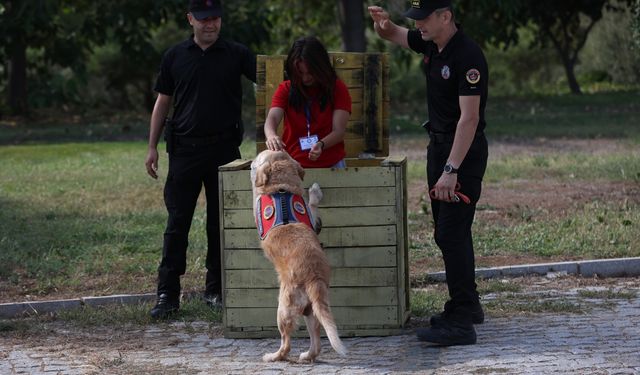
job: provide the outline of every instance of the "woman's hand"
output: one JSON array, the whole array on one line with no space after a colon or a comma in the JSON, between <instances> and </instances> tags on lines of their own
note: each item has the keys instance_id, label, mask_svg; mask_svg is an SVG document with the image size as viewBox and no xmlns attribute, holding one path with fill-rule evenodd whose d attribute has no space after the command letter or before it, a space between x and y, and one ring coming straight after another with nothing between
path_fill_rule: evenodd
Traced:
<instances>
[{"instance_id":1,"label":"woman's hand","mask_svg":"<svg viewBox=\"0 0 640 375\"><path fill-rule=\"evenodd\" d=\"M322 141L316 142L309 152L308 158L312 161L317 161L320 156L323 150L324 144L325 143Z\"/></svg>"},{"instance_id":2,"label":"woman's hand","mask_svg":"<svg viewBox=\"0 0 640 375\"><path fill-rule=\"evenodd\" d=\"M269 137L266 142L266 145L269 150L276 151L283 151L286 146L282 141L280 137L276 135L276 136Z\"/></svg>"}]
</instances>

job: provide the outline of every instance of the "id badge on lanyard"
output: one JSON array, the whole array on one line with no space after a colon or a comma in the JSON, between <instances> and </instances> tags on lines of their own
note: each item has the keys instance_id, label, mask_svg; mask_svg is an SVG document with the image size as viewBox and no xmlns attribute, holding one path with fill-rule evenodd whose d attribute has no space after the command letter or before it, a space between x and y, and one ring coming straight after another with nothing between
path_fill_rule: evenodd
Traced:
<instances>
[{"instance_id":1,"label":"id badge on lanyard","mask_svg":"<svg viewBox=\"0 0 640 375\"><path fill-rule=\"evenodd\" d=\"M300 137L299 139L301 150L309 150L317 143L319 139L317 134L312 135L310 132L311 113L310 112L311 103L307 102L305 105L305 112L307 123L307 137Z\"/></svg>"}]
</instances>

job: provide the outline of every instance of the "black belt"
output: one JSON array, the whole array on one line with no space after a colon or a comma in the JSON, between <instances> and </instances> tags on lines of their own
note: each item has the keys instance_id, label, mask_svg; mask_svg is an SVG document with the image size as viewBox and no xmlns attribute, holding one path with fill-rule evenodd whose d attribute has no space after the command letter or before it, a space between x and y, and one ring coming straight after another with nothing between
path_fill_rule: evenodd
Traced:
<instances>
[{"instance_id":1,"label":"black belt","mask_svg":"<svg viewBox=\"0 0 640 375\"><path fill-rule=\"evenodd\" d=\"M175 135L175 145L187 145L198 146L211 145L216 144L220 142L229 140L233 138L233 134L229 133L221 133L216 135L199 137L181 136Z\"/></svg>"}]
</instances>

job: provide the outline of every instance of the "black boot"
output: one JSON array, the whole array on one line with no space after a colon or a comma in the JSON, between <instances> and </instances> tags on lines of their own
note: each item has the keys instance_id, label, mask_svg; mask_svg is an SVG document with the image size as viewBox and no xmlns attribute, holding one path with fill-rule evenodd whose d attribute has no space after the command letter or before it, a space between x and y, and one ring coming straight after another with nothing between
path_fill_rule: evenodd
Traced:
<instances>
[{"instance_id":1,"label":"black boot","mask_svg":"<svg viewBox=\"0 0 640 375\"><path fill-rule=\"evenodd\" d=\"M471 311L465 308L458 307L439 320L438 325L427 328L421 328L416 330L418 340L429 342L445 346L462 345L468 345L475 344L477 340L476 333L471 320Z\"/></svg>"},{"instance_id":2,"label":"black boot","mask_svg":"<svg viewBox=\"0 0 640 375\"><path fill-rule=\"evenodd\" d=\"M450 300L445 303L443 312L436 314L430 317L430 322L431 326L438 326L443 319L450 315L454 307ZM484 321L484 312L480 303L472 305L468 307L471 313L471 319L473 324L482 324Z\"/></svg>"},{"instance_id":3,"label":"black boot","mask_svg":"<svg viewBox=\"0 0 640 375\"><path fill-rule=\"evenodd\" d=\"M156 305L149 312L150 316L154 319L165 319L167 318L179 310L179 301L178 297L173 297L166 293L161 293L158 297Z\"/></svg>"}]
</instances>

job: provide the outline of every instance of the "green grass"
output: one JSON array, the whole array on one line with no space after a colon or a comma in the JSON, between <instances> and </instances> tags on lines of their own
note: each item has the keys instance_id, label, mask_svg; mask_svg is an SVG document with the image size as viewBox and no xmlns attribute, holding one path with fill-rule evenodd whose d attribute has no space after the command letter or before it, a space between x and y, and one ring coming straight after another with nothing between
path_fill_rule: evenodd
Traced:
<instances>
[{"instance_id":1,"label":"green grass","mask_svg":"<svg viewBox=\"0 0 640 375\"><path fill-rule=\"evenodd\" d=\"M122 325L136 325L140 326L159 323L150 318L148 311L153 307L153 303L142 303L133 305L107 305L100 307L91 307L87 306L75 309L65 310L57 312L56 319L63 322L68 322L80 327ZM213 309L209 307L203 302L195 298L186 300L181 303L180 310L165 322L173 322L177 321L186 322L200 321L209 322L213 324L222 322L222 313L220 309Z\"/></svg>"},{"instance_id":2,"label":"green grass","mask_svg":"<svg viewBox=\"0 0 640 375\"><path fill-rule=\"evenodd\" d=\"M587 152L567 152L560 150L555 152L543 151L535 155L509 155L498 158L490 157L485 178L485 182L500 182L525 178L534 180L539 179L553 178L563 181L575 181L586 180L590 181L602 179L618 181L625 181L640 182L640 147L630 146L620 151L613 150L605 154L595 154ZM622 145L627 142L621 141Z\"/></svg>"},{"instance_id":3,"label":"green grass","mask_svg":"<svg viewBox=\"0 0 640 375\"><path fill-rule=\"evenodd\" d=\"M544 257L554 256L592 258L608 258L640 256L639 240L640 210L637 205L627 205L623 202L593 202L577 208L569 215L560 215L543 211L531 212L524 206L521 212L514 212L522 218L514 224L506 226L477 222L474 236L476 255L526 254Z\"/></svg>"},{"instance_id":4,"label":"green grass","mask_svg":"<svg viewBox=\"0 0 640 375\"><path fill-rule=\"evenodd\" d=\"M4 164L0 172L0 246L0 277L18 285L23 275L38 281L27 294L45 294L53 290L81 288L85 283L103 278L107 295L134 283L142 282L140 289L150 291L154 289L153 275L160 257L166 212L162 198L163 183L167 168L166 155L161 155L159 180L154 180L147 176L144 167L147 146L141 142L108 142L104 143L69 143L46 145L0 146L0 158ZM191 233L188 269L194 273L202 273L206 253L204 199L201 199ZM250 146L244 145L242 153L251 156Z\"/></svg>"},{"instance_id":5,"label":"green grass","mask_svg":"<svg viewBox=\"0 0 640 375\"><path fill-rule=\"evenodd\" d=\"M611 289L607 289L605 290L582 290L578 291L578 295L583 298L590 299L622 299L629 300L636 299L637 295L636 291L624 291L618 290L618 291Z\"/></svg>"}]
</instances>

